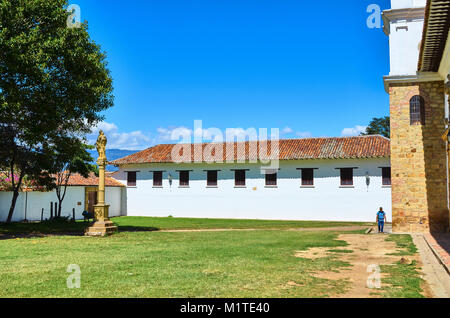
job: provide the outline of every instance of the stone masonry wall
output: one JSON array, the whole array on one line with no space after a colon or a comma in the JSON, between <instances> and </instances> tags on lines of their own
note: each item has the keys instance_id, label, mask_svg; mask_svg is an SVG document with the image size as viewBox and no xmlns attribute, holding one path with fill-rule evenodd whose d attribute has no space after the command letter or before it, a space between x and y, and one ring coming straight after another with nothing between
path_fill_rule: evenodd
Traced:
<instances>
[{"instance_id":1,"label":"stone masonry wall","mask_svg":"<svg viewBox=\"0 0 450 318\"><path fill-rule=\"evenodd\" d=\"M391 144L392 195L393 232L417 232L444 231L448 228L449 220L449 214L447 202L447 167L446 144L441 138L445 130L444 120L445 116L444 83L440 81L434 82L395 84L390 84ZM425 101L425 125L410 125L410 100L415 94L423 97Z\"/></svg>"}]
</instances>

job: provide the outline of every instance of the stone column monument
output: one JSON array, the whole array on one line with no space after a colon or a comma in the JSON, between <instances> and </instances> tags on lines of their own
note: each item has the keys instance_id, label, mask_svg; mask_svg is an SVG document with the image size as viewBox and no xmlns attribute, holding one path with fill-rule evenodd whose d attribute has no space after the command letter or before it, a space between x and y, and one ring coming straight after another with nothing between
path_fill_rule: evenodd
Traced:
<instances>
[{"instance_id":1,"label":"stone column monument","mask_svg":"<svg viewBox=\"0 0 450 318\"><path fill-rule=\"evenodd\" d=\"M109 205L105 204L105 171L107 163L106 153L106 149L107 139L103 132L104 131L100 131L99 136L97 140L96 146L99 156L97 163L99 167L99 174L98 197L97 203L94 207L95 215L95 221L93 225L86 230L86 235L91 236L104 236L112 234L118 231L117 225L116 227L113 222L109 220Z\"/></svg>"}]
</instances>

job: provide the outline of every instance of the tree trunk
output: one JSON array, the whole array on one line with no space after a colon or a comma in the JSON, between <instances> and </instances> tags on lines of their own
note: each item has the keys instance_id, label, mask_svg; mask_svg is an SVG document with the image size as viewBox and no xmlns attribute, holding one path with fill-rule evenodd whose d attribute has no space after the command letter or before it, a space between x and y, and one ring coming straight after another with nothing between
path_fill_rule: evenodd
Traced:
<instances>
[{"instance_id":1,"label":"tree trunk","mask_svg":"<svg viewBox=\"0 0 450 318\"><path fill-rule=\"evenodd\" d=\"M62 200L59 200L58 209L58 215L59 219L61 217L62 205Z\"/></svg>"},{"instance_id":2,"label":"tree trunk","mask_svg":"<svg viewBox=\"0 0 450 318\"><path fill-rule=\"evenodd\" d=\"M14 189L13 196L11 204L8 215L6 223L9 224L11 223L13 214L14 212L15 206L19 195L19 191Z\"/></svg>"}]
</instances>

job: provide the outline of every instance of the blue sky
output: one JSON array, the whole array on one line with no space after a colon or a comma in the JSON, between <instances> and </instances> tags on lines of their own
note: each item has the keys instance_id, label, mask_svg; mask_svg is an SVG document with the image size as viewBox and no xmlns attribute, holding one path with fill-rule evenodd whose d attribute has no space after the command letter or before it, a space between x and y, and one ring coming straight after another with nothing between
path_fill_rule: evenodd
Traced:
<instances>
[{"instance_id":1,"label":"blue sky","mask_svg":"<svg viewBox=\"0 0 450 318\"><path fill-rule=\"evenodd\" d=\"M374 0L322 1L252 0L95 0L70 0L69 4L78 4L81 9L81 20L88 20L90 36L107 52L109 65L114 81L115 106L105 112L105 122L98 125L108 134L111 148L142 149L155 144L170 142L170 132L178 126L192 131L195 120L203 120L203 128L279 128L283 138L334 136L349 135L356 132L373 118L389 114L389 96L384 92L382 76L389 73L388 38L381 29L369 29L365 23L369 15L365 10ZM389 7L389 0L375 2L384 10Z\"/></svg>"}]
</instances>

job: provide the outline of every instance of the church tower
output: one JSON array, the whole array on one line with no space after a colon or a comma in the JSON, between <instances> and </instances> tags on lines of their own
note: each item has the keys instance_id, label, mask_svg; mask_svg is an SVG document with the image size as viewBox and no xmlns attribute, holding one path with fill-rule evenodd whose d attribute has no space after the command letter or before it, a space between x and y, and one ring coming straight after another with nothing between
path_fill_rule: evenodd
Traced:
<instances>
[{"instance_id":1,"label":"church tower","mask_svg":"<svg viewBox=\"0 0 450 318\"><path fill-rule=\"evenodd\" d=\"M391 0L392 8L383 12L384 32L389 36L390 52L390 74L384 77L385 87L390 96L391 136L392 200L393 232L417 232L444 231L448 228L449 220L447 183L447 161L446 144L441 137L445 129L446 108L444 80L435 72L426 72L418 71L426 11L426 0Z\"/></svg>"}]
</instances>

